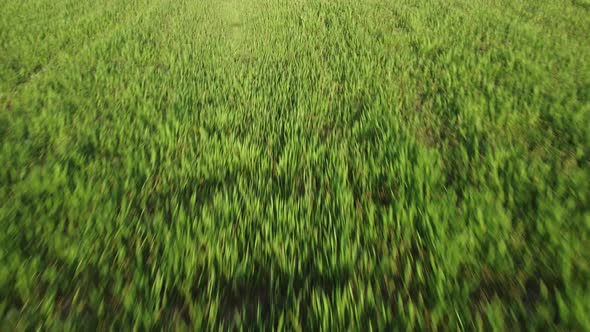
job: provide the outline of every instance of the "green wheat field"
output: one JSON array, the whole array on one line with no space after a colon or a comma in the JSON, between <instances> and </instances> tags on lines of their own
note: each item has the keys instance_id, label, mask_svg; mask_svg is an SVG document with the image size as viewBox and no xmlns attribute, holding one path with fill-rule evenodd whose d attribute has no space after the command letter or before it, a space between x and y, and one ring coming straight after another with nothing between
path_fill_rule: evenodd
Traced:
<instances>
[{"instance_id":1,"label":"green wheat field","mask_svg":"<svg viewBox=\"0 0 590 332\"><path fill-rule=\"evenodd\" d=\"M243 331L514 331L525 330L588 331L590 327L590 0L0 0L0 331L183 331L220 330Z\"/></svg>"}]
</instances>

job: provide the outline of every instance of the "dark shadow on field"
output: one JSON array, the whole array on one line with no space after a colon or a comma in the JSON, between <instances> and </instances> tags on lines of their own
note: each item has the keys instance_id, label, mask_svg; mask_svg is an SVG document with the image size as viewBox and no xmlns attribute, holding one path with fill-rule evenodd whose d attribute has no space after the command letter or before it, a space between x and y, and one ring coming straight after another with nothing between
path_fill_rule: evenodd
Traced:
<instances>
[{"instance_id":1,"label":"dark shadow on field","mask_svg":"<svg viewBox=\"0 0 590 332\"><path fill-rule=\"evenodd\" d=\"M572 0L572 2L575 6L583 8L585 10L590 10L590 2L586 0Z\"/></svg>"}]
</instances>

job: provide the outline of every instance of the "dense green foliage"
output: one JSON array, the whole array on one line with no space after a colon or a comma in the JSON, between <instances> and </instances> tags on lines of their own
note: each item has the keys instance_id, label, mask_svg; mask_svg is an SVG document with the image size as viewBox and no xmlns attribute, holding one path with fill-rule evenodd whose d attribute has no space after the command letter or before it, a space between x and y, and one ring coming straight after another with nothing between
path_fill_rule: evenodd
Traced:
<instances>
[{"instance_id":1,"label":"dense green foliage","mask_svg":"<svg viewBox=\"0 0 590 332\"><path fill-rule=\"evenodd\" d=\"M9 329L94 329L229 328L345 331L425 329L527 329L590 330L590 3L586 0L99 0L0 0L0 326Z\"/></svg>"}]
</instances>

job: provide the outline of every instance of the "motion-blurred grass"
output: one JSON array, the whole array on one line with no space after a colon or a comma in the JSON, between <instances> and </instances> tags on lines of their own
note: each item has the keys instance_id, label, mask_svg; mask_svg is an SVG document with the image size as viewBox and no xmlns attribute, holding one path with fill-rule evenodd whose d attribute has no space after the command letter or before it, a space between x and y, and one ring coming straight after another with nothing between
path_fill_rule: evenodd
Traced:
<instances>
[{"instance_id":1,"label":"motion-blurred grass","mask_svg":"<svg viewBox=\"0 0 590 332\"><path fill-rule=\"evenodd\" d=\"M220 0L1 0L0 11L0 330L186 329L383 330L590 330L590 7L586 0Z\"/></svg>"}]
</instances>

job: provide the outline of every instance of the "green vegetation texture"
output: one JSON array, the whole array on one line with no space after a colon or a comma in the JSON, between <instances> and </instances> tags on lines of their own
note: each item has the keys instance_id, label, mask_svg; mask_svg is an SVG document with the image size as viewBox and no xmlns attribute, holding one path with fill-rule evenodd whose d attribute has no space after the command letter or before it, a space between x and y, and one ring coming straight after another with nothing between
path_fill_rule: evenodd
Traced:
<instances>
[{"instance_id":1,"label":"green vegetation texture","mask_svg":"<svg viewBox=\"0 0 590 332\"><path fill-rule=\"evenodd\" d=\"M255 330L324 331L467 330L548 330L581 331L590 329L590 1L584 0L0 0L0 330L9 330Z\"/></svg>"}]
</instances>

